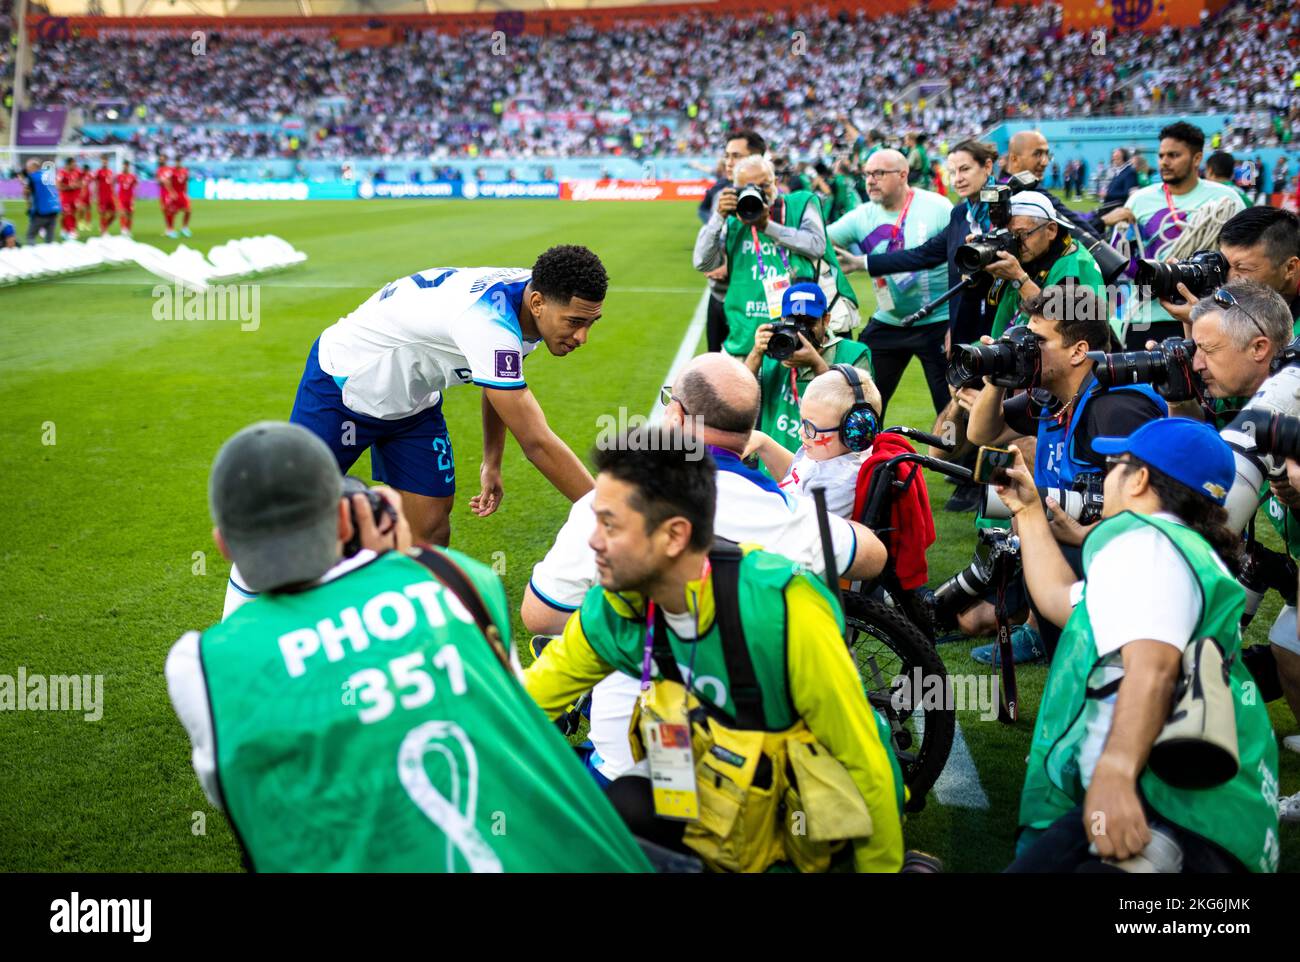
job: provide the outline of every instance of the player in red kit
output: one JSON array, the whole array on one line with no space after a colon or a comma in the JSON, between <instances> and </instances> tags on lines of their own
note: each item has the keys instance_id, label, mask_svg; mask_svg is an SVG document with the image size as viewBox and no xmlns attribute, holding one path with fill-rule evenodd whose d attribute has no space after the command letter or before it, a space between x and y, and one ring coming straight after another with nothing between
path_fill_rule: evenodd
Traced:
<instances>
[{"instance_id":1,"label":"player in red kit","mask_svg":"<svg viewBox=\"0 0 1300 962\"><path fill-rule=\"evenodd\" d=\"M132 226L134 207L134 195L138 183L138 179L132 170L130 161L123 161L122 170L115 178L117 209L120 216L121 232L124 236L130 236Z\"/></svg>"},{"instance_id":2,"label":"player in red kit","mask_svg":"<svg viewBox=\"0 0 1300 962\"><path fill-rule=\"evenodd\" d=\"M160 205L165 225L165 237L174 238L178 236L173 225L175 211L172 206L173 186L172 188L173 170L167 157L163 155L156 170L155 176L159 186L159 195Z\"/></svg>"},{"instance_id":3,"label":"player in red kit","mask_svg":"<svg viewBox=\"0 0 1300 962\"><path fill-rule=\"evenodd\" d=\"M101 235L107 235L109 227L115 218L116 214L116 204L114 196L114 173L111 168L109 155L105 154L102 159L102 166L94 172L93 178L96 189L96 195L101 231Z\"/></svg>"},{"instance_id":4,"label":"player in red kit","mask_svg":"<svg viewBox=\"0 0 1300 962\"><path fill-rule=\"evenodd\" d=\"M192 236L189 227L191 212L191 206L188 194L188 182L189 172L178 155L175 163L172 167L172 186L173 190L172 205L173 213L182 213L182 223L180 229L180 234L186 237Z\"/></svg>"},{"instance_id":5,"label":"player in red kit","mask_svg":"<svg viewBox=\"0 0 1300 962\"><path fill-rule=\"evenodd\" d=\"M81 175L81 187L77 202L77 214L78 230L89 232L93 222L92 195L92 185L94 178L94 173L87 162L80 167Z\"/></svg>"},{"instance_id":6,"label":"player in red kit","mask_svg":"<svg viewBox=\"0 0 1300 962\"><path fill-rule=\"evenodd\" d=\"M61 222L64 240L77 239L77 209L82 185L83 171L78 167L75 158L68 157L64 166L56 175L56 186L59 192L62 213Z\"/></svg>"}]
</instances>

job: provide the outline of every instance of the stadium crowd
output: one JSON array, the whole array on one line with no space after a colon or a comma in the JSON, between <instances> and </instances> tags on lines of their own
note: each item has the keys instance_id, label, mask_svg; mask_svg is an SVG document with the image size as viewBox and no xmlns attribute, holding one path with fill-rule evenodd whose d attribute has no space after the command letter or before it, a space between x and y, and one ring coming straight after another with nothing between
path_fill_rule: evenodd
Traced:
<instances>
[{"instance_id":1,"label":"stadium crowd","mask_svg":"<svg viewBox=\"0 0 1300 962\"><path fill-rule=\"evenodd\" d=\"M620 149L640 155L699 153L728 129L746 126L785 131L792 151L818 157L832 150L840 116L850 116L859 127L926 131L934 142L952 143L1006 118L1126 113L1168 109L1260 111L1277 121L1270 137L1289 143L1300 118L1300 11L1280 1L1235 4L1198 29L1109 35L1099 55L1093 34L1062 31L1059 6L993 7L990 0L975 0L944 11L917 9L890 16L757 14L743 17L684 16L635 22L604 32L578 21L563 34L509 36L502 50L488 30L455 34L413 29L394 46L347 50L324 38L211 34L203 55L192 54L188 37L72 39L36 44L30 87L32 103L83 107L88 121L114 118L192 127L167 134L198 160L268 155L326 158L363 154L405 158L465 156L576 156ZM300 135L245 135L211 126L277 121L302 116L311 129ZM901 97L912 84L932 81L938 89Z\"/></svg>"}]
</instances>

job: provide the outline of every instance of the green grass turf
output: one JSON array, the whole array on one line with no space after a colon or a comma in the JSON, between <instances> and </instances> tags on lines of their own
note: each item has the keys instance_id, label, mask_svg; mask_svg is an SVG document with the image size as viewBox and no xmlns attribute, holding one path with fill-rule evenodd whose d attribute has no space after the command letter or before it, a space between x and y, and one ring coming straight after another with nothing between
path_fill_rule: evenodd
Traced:
<instances>
[{"instance_id":1,"label":"green grass turf","mask_svg":"<svg viewBox=\"0 0 1300 962\"><path fill-rule=\"evenodd\" d=\"M236 321L155 321L152 276L136 267L0 290L0 402L6 412L0 457L8 520L0 530L0 673L104 674L104 719L92 724L71 713L0 712L0 870L222 871L239 869L238 851L224 819L206 804L189 764L188 741L167 700L162 664L169 647L185 629L204 627L220 617L228 567L212 545L205 487L211 459L224 439L255 419L287 417L308 347L318 332L391 278L439 264L521 265L555 242L585 243L602 255L612 279L606 311L588 346L570 358L539 357L530 362L529 380L557 431L581 454L590 449L601 414L648 412L703 287L689 263L697 222L691 203L396 202L196 203L192 245L203 250L232 237L275 232L309 254L306 265L260 280L260 328L244 333ZM965 712L961 723L991 805L985 813L930 805L907 821L907 844L942 855L952 870L998 870L1010 859L1017 800L1044 668L1026 666L1019 675L1025 718L1013 729ZM481 559L504 561L508 594L517 605L530 572L563 520L568 506L509 444L505 464L505 501L495 516L478 520L467 511L480 457L478 392L451 391L445 404L461 480L453 522L453 544ZM974 542L969 516L939 512L930 562L935 582L967 564ZM927 428L933 420L918 366L913 364L890 408L891 420ZM136 237L170 250L155 206L139 208ZM962 642L940 648L950 672L982 672ZM1293 827L1283 827L1284 869L1300 869L1300 845ZM1283 752L1282 790L1300 790L1300 758ZM1249 636L1261 640L1278 604L1270 598ZM1297 730L1288 710L1276 702L1271 709L1279 732ZM932 478L936 508L951 488ZM205 834L196 834L197 812L205 815ZM365 456L352 473L369 476ZM41 443L52 422L56 444Z\"/></svg>"}]
</instances>

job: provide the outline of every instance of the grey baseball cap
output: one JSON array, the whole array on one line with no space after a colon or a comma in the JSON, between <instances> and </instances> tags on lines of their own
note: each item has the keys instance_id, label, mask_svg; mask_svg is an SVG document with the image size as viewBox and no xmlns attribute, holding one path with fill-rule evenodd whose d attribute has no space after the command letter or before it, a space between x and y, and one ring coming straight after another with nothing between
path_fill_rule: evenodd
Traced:
<instances>
[{"instance_id":1,"label":"grey baseball cap","mask_svg":"<svg viewBox=\"0 0 1300 962\"><path fill-rule=\"evenodd\" d=\"M331 451L323 441L300 425L265 420L242 429L222 446L213 464L209 487L211 513L247 585L258 592L317 580L338 561L338 506L342 493L342 475Z\"/></svg>"}]
</instances>

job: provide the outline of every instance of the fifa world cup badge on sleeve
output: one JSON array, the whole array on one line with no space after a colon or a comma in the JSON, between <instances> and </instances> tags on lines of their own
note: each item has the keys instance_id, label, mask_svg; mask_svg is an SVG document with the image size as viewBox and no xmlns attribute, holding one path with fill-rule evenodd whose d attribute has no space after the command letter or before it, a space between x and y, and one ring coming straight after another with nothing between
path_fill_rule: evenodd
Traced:
<instances>
[{"instance_id":1,"label":"fifa world cup badge on sleeve","mask_svg":"<svg viewBox=\"0 0 1300 962\"><path fill-rule=\"evenodd\" d=\"M790 280L788 276L779 273L774 275L763 277L763 284L769 310L770 317L774 320L779 320L782 316L783 294L786 288L790 286Z\"/></svg>"},{"instance_id":2,"label":"fifa world cup badge on sleeve","mask_svg":"<svg viewBox=\"0 0 1300 962\"><path fill-rule=\"evenodd\" d=\"M511 350L496 350L495 355L495 373L497 377L518 378L521 372L521 355L519 351Z\"/></svg>"},{"instance_id":3,"label":"fifa world cup badge on sleeve","mask_svg":"<svg viewBox=\"0 0 1300 962\"><path fill-rule=\"evenodd\" d=\"M641 706L641 735L650 769L654 807L656 816L686 821L696 821L699 817L699 799L691 738L691 730L684 703L672 709L656 702L652 693Z\"/></svg>"}]
</instances>

